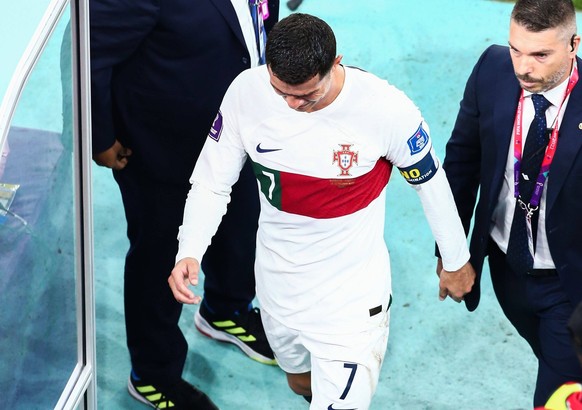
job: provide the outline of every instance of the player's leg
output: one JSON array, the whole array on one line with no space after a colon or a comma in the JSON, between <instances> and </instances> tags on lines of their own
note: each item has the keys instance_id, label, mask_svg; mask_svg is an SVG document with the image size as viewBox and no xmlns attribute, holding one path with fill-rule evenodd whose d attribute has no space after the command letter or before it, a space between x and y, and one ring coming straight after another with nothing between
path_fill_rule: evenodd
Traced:
<instances>
[{"instance_id":1,"label":"player's leg","mask_svg":"<svg viewBox=\"0 0 582 410\"><path fill-rule=\"evenodd\" d=\"M306 344L312 355L311 386L313 394L311 409L356 409L363 410L369 407L378 382L380 370L386 350L388 334L388 313L382 325L367 331L348 335L318 335L312 340L307 341Z\"/></svg>"},{"instance_id":2,"label":"player's leg","mask_svg":"<svg viewBox=\"0 0 582 410\"><path fill-rule=\"evenodd\" d=\"M302 339L301 332L288 328L271 316L268 312L262 309L262 319L266 335L279 365L286 373L288 384L292 391L299 395L303 396L307 401L311 402L311 356L309 352L302 343Z\"/></svg>"},{"instance_id":3,"label":"player's leg","mask_svg":"<svg viewBox=\"0 0 582 410\"><path fill-rule=\"evenodd\" d=\"M307 372L303 373L295 374L290 373L286 373L289 386L294 393L304 396L306 400L311 401L312 392L311 391L311 372Z\"/></svg>"}]
</instances>

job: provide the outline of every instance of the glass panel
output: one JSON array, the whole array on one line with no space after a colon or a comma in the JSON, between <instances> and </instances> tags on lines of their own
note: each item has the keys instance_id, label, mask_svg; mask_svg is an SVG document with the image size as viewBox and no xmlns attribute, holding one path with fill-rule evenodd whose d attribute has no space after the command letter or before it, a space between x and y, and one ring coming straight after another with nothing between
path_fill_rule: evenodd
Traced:
<instances>
[{"instance_id":1,"label":"glass panel","mask_svg":"<svg viewBox=\"0 0 582 410\"><path fill-rule=\"evenodd\" d=\"M0 26L1 51L0 78L0 96L4 95L12 78L12 75L27 45L51 0L19 0L17 1L1 1Z\"/></svg>"},{"instance_id":2,"label":"glass panel","mask_svg":"<svg viewBox=\"0 0 582 410\"><path fill-rule=\"evenodd\" d=\"M34 69L24 89L14 115L3 152L3 161L0 166L0 317L0 388L3 394L3 408L54 408L78 360L76 282L76 262L73 158L70 30L68 25L69 15L68 7Z\"/></svg>"}]
</instances>

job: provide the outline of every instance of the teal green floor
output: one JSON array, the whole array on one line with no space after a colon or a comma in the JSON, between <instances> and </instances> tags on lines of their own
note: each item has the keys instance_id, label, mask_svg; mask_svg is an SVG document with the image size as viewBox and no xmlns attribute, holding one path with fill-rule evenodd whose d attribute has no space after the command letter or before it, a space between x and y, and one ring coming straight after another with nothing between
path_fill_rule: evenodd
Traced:
<instances>
[{"instance_id":1,"label":"teal green floor","mask_svg":"<svg viewBox=\"0 0 582 410\"><path fill-rule=\"evenodd\" d=\"M396 173L389 184L385 237L391 253L394 297L388 350L372 409L443 410L474 409L530 409L536 369L532 354L502 314L493 296L488 273L484 273L482 303L476 312L468 313L464 307L451 301L439 302L432 238L415 192ZM336 31L339 53L344 55L344 63L371 71L405 91L419 106L430 126L434 145L441 156L454 121L466 79L482 50L491 43L506 44L511 4L485 0L370 0L362 2L339 0L305 0L298 11L317 15L327 21ZM127 394L126 383L130 368L125 341L122 295L123 258L127 246L123 213L118 190L108 170L94 166L95 276L96 280L98 401L100 409L146 409ZM288 389L283 372L276 367L265 366L246 358L236 347L212 341L197 333L193 326L194 307L187 306L183 312L181 324L190 346L184 377L209 394L221 409L307 409L307 404ZM290 13L282 2L282 15Z\"/></svg>"}]
</instances>

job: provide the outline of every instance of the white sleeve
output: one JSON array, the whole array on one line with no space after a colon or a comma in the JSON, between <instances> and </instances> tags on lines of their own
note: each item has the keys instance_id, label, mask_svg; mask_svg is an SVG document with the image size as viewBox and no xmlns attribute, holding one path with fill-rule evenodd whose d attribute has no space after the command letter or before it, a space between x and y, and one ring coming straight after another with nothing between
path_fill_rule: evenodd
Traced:
<instances>
[{"instance_id":1,"label":"white sleeve","mask_svg":"<svg viewBox=\"0 0 582 410\"><path fill-rule=\"evenodd\" d=\"M468 261L470 256L464 231L444 170L435 154L429 134L429 129L418 110L411 101L405 101L400 106L402 110L397 125L392 128L387 158L399 169L400 173L405 179L418 193L428 222L441 254L444 268L449 271L455 271L462 267Z\"/></svg>"},{"instance_id":2,"label":"white sleeve","mask_svg":"<svg viewBox=\"0 0 582 410\"><path fill-rule=\"evenodd\" d=\"M448 183L444 169L438 164L437 170L434 176L429 180L424 183L417 185L413 185L419 196L428 222L439 249L443 262L443 268L448 271L455 271L459 269L468 261L470 256L463 227L460 220L450 187Z\"/></svg>"},{"instance_id":3,"label":"white sleeve","mask_svg":"<svg viewBox=\"0 0 582 410\"><path fill-rule=\"evenodd\" d=\"M186 257L192 257L201 261L204 254L218 228L222 218L226 212L230 196L216 193L202 186L195 180L188 194L184 211L183 223L178 232L179 248L176 258L176 262Z\"/></svg>"}]
</instances>

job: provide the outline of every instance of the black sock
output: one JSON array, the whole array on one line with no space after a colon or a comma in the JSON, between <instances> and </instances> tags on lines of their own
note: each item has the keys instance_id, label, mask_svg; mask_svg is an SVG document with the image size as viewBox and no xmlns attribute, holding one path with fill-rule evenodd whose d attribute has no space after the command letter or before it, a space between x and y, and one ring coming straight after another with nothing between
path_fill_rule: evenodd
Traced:
<instances>
[{"instance_id":1,"label":"black sock","mask_svg":"<svg viewBox=\"0 0 582 410\"><path fill-rule=\"evenodd\" d=\"M312 399L312 396L304 396L306 395L303 396L305 400L309 403L311 403Z\"/></svg>"}]
</instances>

